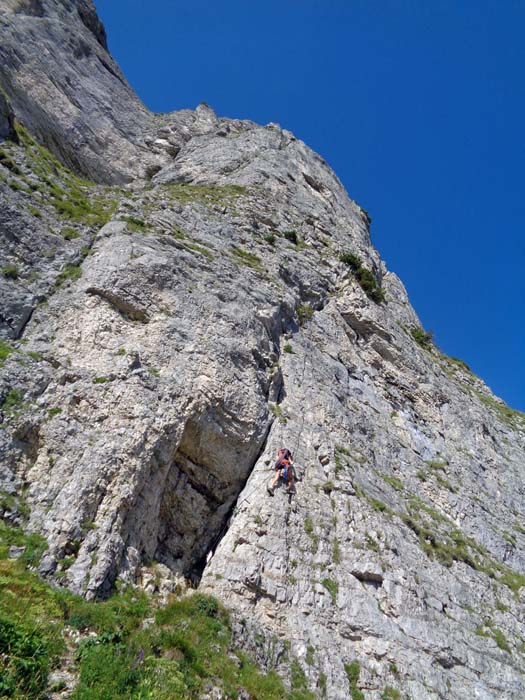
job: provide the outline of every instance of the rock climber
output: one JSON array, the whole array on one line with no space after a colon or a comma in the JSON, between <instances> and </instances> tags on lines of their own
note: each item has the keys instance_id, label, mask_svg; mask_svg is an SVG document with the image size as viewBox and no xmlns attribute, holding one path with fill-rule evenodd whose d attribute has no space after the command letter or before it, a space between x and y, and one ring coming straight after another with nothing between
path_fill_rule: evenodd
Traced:
<instances>
[{"instance_id":1,"label":"rock climber","mask_svg":"<svg viewBox=\"0 0 525 700\"><path fill-rule=\"evenodd\" d=\"M282 479L286 484L285 490L290 493L293 489L294 484L293 467L293 457L291 452L286 448L279 448L277 456L277 460L274 465L275 475L271 483L267 488L269 495L273 496L276 488L280 479Z\"/></svg>"}]
</instances>

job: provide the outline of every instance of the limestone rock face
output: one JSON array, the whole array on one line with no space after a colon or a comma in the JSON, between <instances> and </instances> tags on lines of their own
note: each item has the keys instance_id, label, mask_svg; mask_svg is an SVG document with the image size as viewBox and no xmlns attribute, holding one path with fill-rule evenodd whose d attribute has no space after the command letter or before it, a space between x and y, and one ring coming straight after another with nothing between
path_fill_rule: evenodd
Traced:
<instances>
[{"instance_id":1,"label":"limestone rock face","mask_svg":"<svg viewBox=\"0 0 525 700\"><path fill-rule=\"evenodd\" d=\"M63 162L79 173L101 182L126 182L138 175L154 172L163 164L169 163L184 141L193 131L209 128L206 119L203 126L198 114L182 112L172 116L151 114L133 92L107 49L105 30L90 0L0 0L0 83L11 101L19 121Z\"/></svg>"},{"instance_id":2,"label":"limestone rock face","mask_svg":"<svg viewBox=\"0 0 525 700\"><path fill-rule=\"evenodd\" d=\"M14 116L9 103L5 96L0 91L0 141L9 140L17 140L16 133L14 126Z\"/></svg>"},{"instance_id":3,"label":"limestone rock face","mask_svg":"<svg viewBox=\"0 0 525 700\"><path fill-rule=\"evenodd\" d=\"M237 641L266 665L289 675L292 658L300 664L315 698L342 700L363 693L366 700L401 697L416 700L521 700L525 693L525 561L524 492L525 418L504 405L462 362L444 356L424 337L400 279L386 268L370 241L368 215L351 199L325 161L280 126L218 118L209 106L159 117L148 113L129 89L106 49L105 33L90 2L3 1L0 80L24 129L17 145L7 115L0 164L0 337L0 489L24 495L31 510L28 527L45 535L50 546L39 567L43 575L89 597L108 594L117 579L155 589L148 564L158 561L163 593L177 590L184 579L221 599L232 611ZM266 493L277 449L284 445L295 453L295 491ZM38 145L47 143L61 160L100 184L82 181ZM23 514L5 508L2 517L20 523ZM36 39L54 47L53 55L35 49Z\"/></svg>"}]
</instances>

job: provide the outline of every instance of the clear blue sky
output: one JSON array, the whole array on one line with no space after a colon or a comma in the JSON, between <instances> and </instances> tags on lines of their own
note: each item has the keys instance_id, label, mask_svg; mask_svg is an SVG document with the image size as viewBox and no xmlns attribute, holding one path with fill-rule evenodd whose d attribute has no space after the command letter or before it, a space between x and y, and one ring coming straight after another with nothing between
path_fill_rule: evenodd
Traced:
<instances>
[{"instance_id":1,"label":"clear blue sky","mask_svg":"<svg viewBox=\"0 0 525 700\"><path fill-rule=\"evenodd\" d=\"M262 0L185 1L173 0L94 0L108 31L111 51L140 97L155 112L192 107L206 100L219 115L281 124L322 154L338 174L351 195L372 216L372 239L388 266L402 278L425 328L434 330L437 345L448 354L462 358L511 406L525 410L525 174L525 3L519 0Z\"/></svg>"}]
</instances>

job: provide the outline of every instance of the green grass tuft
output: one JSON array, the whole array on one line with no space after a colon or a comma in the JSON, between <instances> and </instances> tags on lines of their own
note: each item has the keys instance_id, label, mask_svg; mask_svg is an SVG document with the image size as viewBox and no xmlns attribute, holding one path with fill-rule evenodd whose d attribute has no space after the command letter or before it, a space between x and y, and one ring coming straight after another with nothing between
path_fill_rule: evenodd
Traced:
<instances>
[{"instance_id":1,"label":"green grass tuft","mask_svg":"<svg viewBox=\"0 0 525 700\"><path fill-rule=\"evenodd\" d=\"M193 242L188 241L184 245L185 248L189 250L200 254L204 256L209 260L215 259L213 253L203 246Z\"/></svg>"},{"instance_id":2,"label":"green grass tuft","mask_svg":"<svg viewBox=\"0 0 525 700\"><path fill-rule=\"evenodd\" d=\"M10 279L14 280L18 279L19 275L19 271L17 266L13 264L8 264L2 268L2 274L6 279Z\"/></svg>"},{"instance_id":3,"label":"green grass tuft","mask_svg":"<svg viewBox=\"0 0 525 700\"><path fill-rule=\"evenodd\" d=\"M126 216L121 218L121 220L127 223L129 229L134 232L145 232L147 228L146 222L133 216Z\"/></svg>"},{"instance_id":4,"label":"green grass tuft","mask_svg":"<svg viewBox=\"0 0 525 700\"><path fill-rule=\"evenodd\" d=\"M246 194L246 188L239 185L194 185L181 183L163 186L163 188L171 198L176 200L183 204L199 203L206 206L221 205L228 205L237 198Z\"/></svg>"},{"instance_id":5,"label":"green grass tuft","mask_svg":"<svg viewBox=\"0 0 525 700\"><path fill-rule=\"evenodd\" d=\"M108 382L109 381L107 377L103 376L98 376L93 379L93 384L104 384Z\"/></svg>"},{"instance_id":6,"label":"green grass tuft","mask_svg":"<svg viewBox=\"0 0 525 700\"><path fill-rule=\"evenodd\" d=\"M23 406L23 394L20 390L16 389L12 389L7 392L3 401L0 405L0 409L8 415L12 416L16 416Z\"/></svg>"},{"instance_id":7,"label":"green grass tuft","mask_svg":"<svg viewBox=\"0 0 525 700\"><path fill-rule=\"evenodd\" d=\"M6 359L8 358L10 354L14 352L14 348L12 348L9 344L4 341L0 340L0 368L2 368Z\"/></svg>"},{"instance_id":8,"label":"green grass tuft","mask_svg":"<svg viewBox=\"0 0 525 700\"><path fill-rule=\"evenodd\" d=\"M261 271L261 259L256 255L249 252L236 247L233 247L232 253L236 260L246 266L257 271Z\"/></svg>"},{"instance_id":9,"label":"green grass tuft","mask_svg":"<svg viewBox=\"0 0 525 700\"><path fill-rule=\"evenodd\" d=\"M80 265L70 264L66 264L60 273L57 277L55 281L55 289L62 287L68 281L74 281L81 278L82 274L82 269Z\"/></svg>"},{"instance_id":10,"label":"green grass tuft","mask_svg":"<svg viewBox=\"0 0 525 700\"><path fill-rule=\"evenodd\" d=\"M311 320L314 314L314 310L309 303L299 304L296 309L299 320L299 325L302 326L306 324L310 320Z\"/></svg>"},{"instance_id":11,"label":"green grass tuft","mask_svg":"<svg viewBox=\"0 0 525 700\"><path fill-rule=\"evenodd\" d=\"M359 680L360 672L360 666L358 661L354 660L349 664L344 664L345 671L348 678L350 689L350 694L351 700L365 700L364 694L357 688L357 684Z\"/></svg>"},{"instance_id":12,"label":"green grass tuft","mask_svg":"<svg viewBox=\"0 0 525 700\"><path fill-rule=\"evenodd\" d=\"M80 236L79 232L75 229L71 227L63 227L60 232L61 236L66 240L73 240L79 237Z\"/></svg>"},{"instance_id":13,"label":"green grass tuft","mask_svg":"<svg viewBox=\"0 0 525 700\"><path fill-rule=\"evenodd\" d=\"M321 582L323 586L327 589L331 596L333 604L335 604L337 600L337 596L339 588L338 582L331 579L325 578Z\"/></svg>"}]
</instances>

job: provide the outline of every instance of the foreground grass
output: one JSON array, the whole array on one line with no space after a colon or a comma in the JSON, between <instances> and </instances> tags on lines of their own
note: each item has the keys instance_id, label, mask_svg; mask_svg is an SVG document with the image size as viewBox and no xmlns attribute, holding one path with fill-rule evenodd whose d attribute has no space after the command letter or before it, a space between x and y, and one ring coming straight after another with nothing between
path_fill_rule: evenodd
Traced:
<instances>
[{"instance_id":1,"label":"foreground grass","mask_svg":"<svg viewBox=\"0 0 525 700\"><path fill-rule=\"evenodd\" d=\"M68 627L80 630L83 639L76 649L76 664L79 680L72 700L195 700L208 687L219 686L226 698L238 698L241 691L253 700L297 700L308 697L300 687L288 692L276 673L263 674L247 656L232 649L228 614L215 599L197 593L172 601L160 608L142 592L132 588L118 592L105 602L89 602L64 590L52 588L31 571L43 552L44 542L37 536L25 536L18 528L11 528L0 522L0 697L18 700L45 700L49 672L58 665L65 650L65 632ZM7 557L12 546L25 547L22 556L15 560Z\"/></svg>"}]
</instances>

